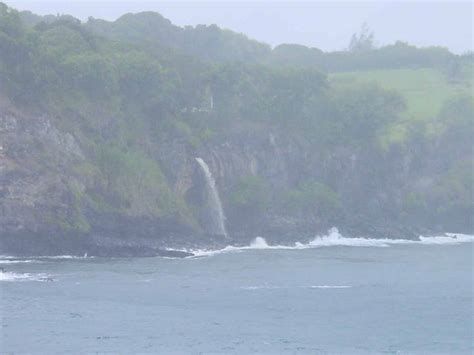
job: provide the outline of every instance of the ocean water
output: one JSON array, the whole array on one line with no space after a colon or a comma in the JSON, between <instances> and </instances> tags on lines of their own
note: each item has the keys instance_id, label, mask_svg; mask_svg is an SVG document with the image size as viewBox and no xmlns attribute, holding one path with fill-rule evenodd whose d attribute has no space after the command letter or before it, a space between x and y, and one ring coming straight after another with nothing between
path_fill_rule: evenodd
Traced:
<instances>
[{"instance_id":1,"label":"ocean water","mask_svg":"<svg viewBox=\"0 0 474 355\"><path fill-rule=\"evenodd\" d=\"M245 248L229 247L220 251L196 251L197 257L181 259L151 258L46 258L18 259L10 257L0 258L0 265L6 269L0 276L0 353L7 353L164 353L208 353L212 354L287 353L305 354L326 353L422 353L469 354L474 351L473 336L473 236L452 235L436 238L424 238L420 242L343 238L333 229L329 235L306 245L270 246L261 238Z\"/></svg>"}]
</instances>

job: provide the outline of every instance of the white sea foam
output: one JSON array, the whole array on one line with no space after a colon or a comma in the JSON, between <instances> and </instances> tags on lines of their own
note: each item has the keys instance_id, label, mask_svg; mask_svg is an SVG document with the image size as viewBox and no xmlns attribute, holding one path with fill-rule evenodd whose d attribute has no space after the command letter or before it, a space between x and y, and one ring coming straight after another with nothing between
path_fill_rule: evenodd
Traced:
<instances>
[{"instance_id":1,"label":"white sea foam","mask_svg":"<svg viewBox=\"0 0 474 355\"><path fill-rule=\"evenodd\" d=\"M10 264L27 263L41 263L42 261L34 259L0 259L0 264Z\"/></svg>"},{"instance_id":2,"label":"white sea foam","mask_svg":"<svg viewBox=\"0 0 474 355\"><path fill-rule=\"evenodd\" d=\"M294 246L272 245L268 245L265 239L261 237L257 237L250 245L237 247L238 246L228 246L222 249L214 250L207 250L203 249L193 250L188 251L192 253L197 257L204 256L209 256L217 254L233 252L239 252L247 250L267 250L272 249L270 250L281 249L295 249L298 247Z\"/></svg>"},{"instance_id":3,"label":"white sea foam","mask_svg":"<svg viewBox=\"0 0 474 355\"><path fill-rule=\"evenodd\" d=\"M90 259L94 258L93 256L89 256L86 254L83 256L66 255L50 256L39 257L37 258L44 259L80 259L78 260L86 259Z\"/></svg>"},{"instance_id":4,"label":"white sea foam","mask_svg":"<svg viewBox=\"0 0 474 355\"><path fill-rule=\"evenodd\" d=\"M352 247L389 247L393 245L401 245L405 244L412 245L449 245L474 242L474 235L447 233L445 235L428 237L420 236L418 240L379 238L357 238L345 237L340 234L337 228L334 227L329 230L327 235L323 236L318 236L308 243L297 242L293 245L269 245L265 239L261 237L257 237L249 246L228 246L222 249L216 250L189 250L196 257L209 256L223 253L238 252L249 250L296 250L316 248L341 246Z\"/></svg>"},{"instance_id":5,"label":"white sea foam","mask_svg":"<svg viewBox=\"0 0 474 355\"><path fill-rule=\"evenodd\" d=\"M443 236L427 237L420 236L420 244L431 245L445 245L465 243L474 242L474 235L447 233Z\"/></svg>"},{"instance_id":6,"label":"white sea foam","mask_svg":"<svg viewBox=\"0 0 474 355\"><path fill-rule=\"evenodd\" d=\"M0 281L37 281L42 282L55 281L50 275L46 274L38 273L40 274L26 273L25 273L3 272L0 272Z\"/></svg>"},{"instance_id":7,"label":"white sea foam","mask_svg":"<svg viewBox=\"0 0 474 355\"><path fill-rule=\"evenodd\" d=\"M83 256L64 255L52 256L35 256L23 259L18 257L12 256L3 256L5 255L0 256L0 265L5 264L11 264L34 263L42 263L49 260L72 260L70 259L79 260L84 260L94 258L87 256L87 254Z\"/></svg>"}]
</instances>

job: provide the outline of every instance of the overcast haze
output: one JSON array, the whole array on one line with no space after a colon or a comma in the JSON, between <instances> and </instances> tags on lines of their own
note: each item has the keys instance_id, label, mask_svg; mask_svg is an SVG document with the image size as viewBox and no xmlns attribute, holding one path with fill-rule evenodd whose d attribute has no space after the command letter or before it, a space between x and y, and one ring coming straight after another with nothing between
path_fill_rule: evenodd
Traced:
<instances>
[{"instance_id":1,"label":"overcast haze","mask_svg":"<svg viewBox=\"0 0 474 355\"><path fill-rule=\"evenodd\" d=\"M92 17L113 20L128 12L157 11L178 25L214 24L246 34L252 38L266 42L274 46L283 43L298 43L328 51L346 48L351 35L359 30L363 22L367 22L369 26L375 33L375 40L378 45L388 44L401 40L420 46L438 45L447 47L456 54L472 50L472 25L473 9L472 2L429 2L425 1L413 2L329 2L307 1L303 2L271 1L142 1L80 0L56 1L12 0L5 3L22 11L27 9L39 14L70 14L83 20Z\"/></svg>"}]
</instances>

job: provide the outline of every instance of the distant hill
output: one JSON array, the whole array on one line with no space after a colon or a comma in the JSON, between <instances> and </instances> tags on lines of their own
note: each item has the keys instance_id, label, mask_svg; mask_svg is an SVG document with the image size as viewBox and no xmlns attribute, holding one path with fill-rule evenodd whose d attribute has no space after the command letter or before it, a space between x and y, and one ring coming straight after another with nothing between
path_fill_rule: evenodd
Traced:
<instances>
[{"instance_id":1,"label":"distant hill","mask_svg":"<svg viewBox=\"0 0 474 355\"><path fill-rule=\"evenodd\" d=\"M215 25L204 25L180 27L176 26L159 14L154 12L143 12L136 14L127 14L112 22L102 20L90 19L85 26L94 32L111 39L143 44L159 48L164 47L178 49L184 53L206 61L214 61L218 62L231 61L256 62L270 53L270 46L247 38L245 35L222 29Z\"/></svg>"}]
</instances>

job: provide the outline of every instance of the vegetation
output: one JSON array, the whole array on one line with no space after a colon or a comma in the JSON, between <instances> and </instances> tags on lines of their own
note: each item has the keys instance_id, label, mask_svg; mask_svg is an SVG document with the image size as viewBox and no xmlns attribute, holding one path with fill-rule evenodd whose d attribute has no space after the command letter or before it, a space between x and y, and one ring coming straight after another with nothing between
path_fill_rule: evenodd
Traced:
<instances>
[{"instance_id":1,"label":"vegetation","mask_svg":"<svg viewBox=\"0 0 474 355\"><path fill-rule=\"evenodd\" d=\"M250 210L250 212L260 212L268 207L269 197L269 188L266 183L265 180L258 176L250 175L240 179L230 195L230 202L239 208Z\"/></svg>"},{"instance_id":2,"label":"vegetation","mask_svg":"<svg viewBox=\"0 0 474 355\"><path fill-rule=\"evenodd\" d=\"M311 209L315 215L322 216L333 216L340 212L342 205L339 194L334 191L328 186L323 183L316 181L309 181L311 182L306 182L299 185L294 189L287 192L285 200L287 208L301 212L306 212Z\"/></svg>"},{"instance_id":3,"label":"vegetation","mask_svg":"<svg viewBox=\"0 0 474 355\"><path fill-rule=\"evenodd\" d=\"M367 27L351 39L349 50L329 53L298 45L282 45L272 50L269 46L216 26L177 27L157 13L126 14L114 22L91 19L85 24L69 16L37 16L28 12L19 12L0 3L0 93L30 111L47 112L57 118L57 125L74 133L90 159L87 167L75 172L94 181L95 189L83 193L98 206L112 205L129 213L149 216L190 215L185 201L173 191L159 157L160 150L172 139L182 139L193 149L210 142L222 142L236 134L263 135L271 131L278 131L287 139L306 144L308 151L327 155L341 149L382 155L395 146L407 152L443 139L457 141L448 148L461 151L472 137L473 86L472 55L457 56L442 47L419 48L400 42L379 48L373 46L373 35ZM338 214L342 208L341 193L325 177L320 181L308 180L285 192L287 207L295 211L311 210L316 214ZM255 176L242 177L226 199L237 208L265 210L267 201L282 193L271 190L262 178ZM469 192L467 169L450 165L439 179L436 196L438 202L453 199ZM407 210L426 205L431 197L408 190L404 203ZM87 229L87 223L78 211L73 228ZM470 201L461 200L462 208L468 210ZM75 194L76 205L85 197Z\"/></svg>"},{"instance_id":4,"label":"vegetation","mask_svg":"<svg viewBox=\"0 0 474 355\"><path fill-rule=\"evenodd\" d=\"M383 140L385 145L393 143L404 143L408 138L408 133L413 129L414 125L426 125L428 131L432 132L444 105L457 98L471 96L474 81L472 76L464 75L462 81L452 82L440 71L433 69L426 68L424 69L410 69L376 70L330 74L330 81L334 86L342 88L352 88L356 86L368 84L376 84L385 89L398 92L403 98L406 103L406 109L381 139Z\"/></svg>"},{"instance_id":5,"label":"vegetation","mask_svg":"<svg viewBox=\"0 0 474 355\"><path fill-rule=\"evenodd\" d=\"M406 69L384 70L377 70L336 73L330 75L331 82L336 86L349 87L366 83L375 83L386 89L399 92L403 97L407 104L407 109L403 117L418 120L431 119L437 115L443 103L453 97L463 93L467 93L472 90L473 80L467 80L462 83L453 83L448 81L442 72L432 69Z\"/></svg>"}]
</instances>

